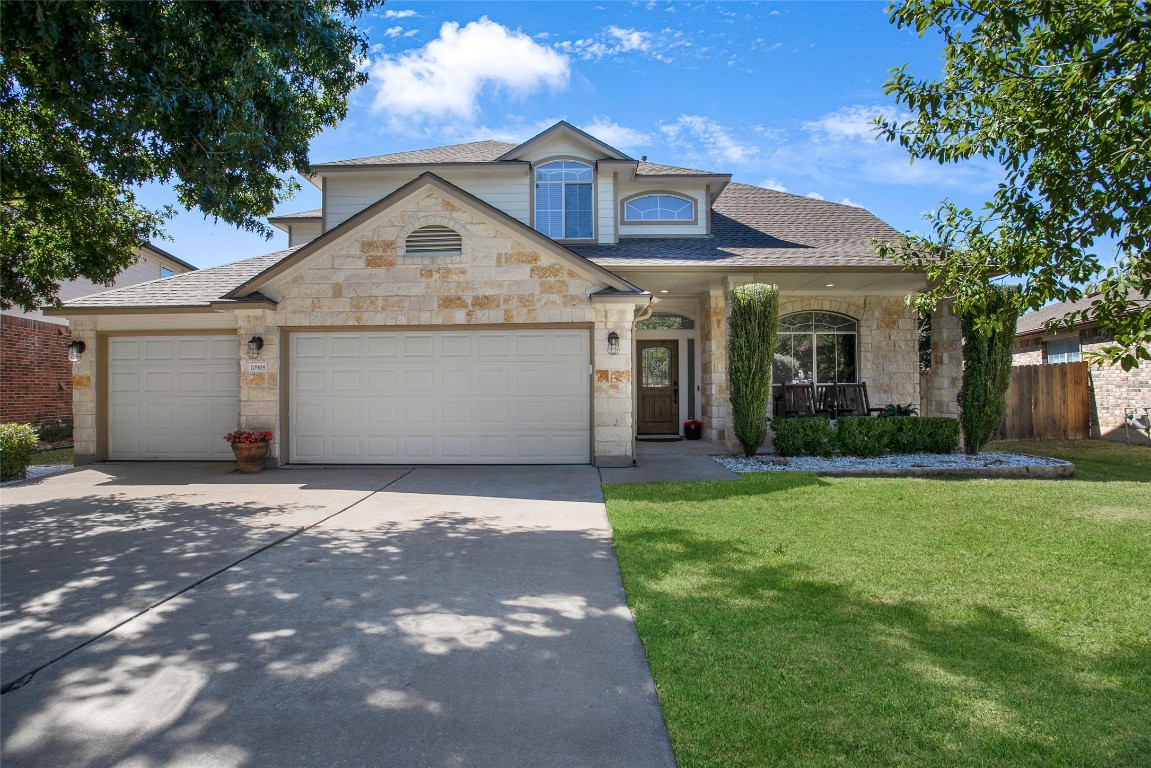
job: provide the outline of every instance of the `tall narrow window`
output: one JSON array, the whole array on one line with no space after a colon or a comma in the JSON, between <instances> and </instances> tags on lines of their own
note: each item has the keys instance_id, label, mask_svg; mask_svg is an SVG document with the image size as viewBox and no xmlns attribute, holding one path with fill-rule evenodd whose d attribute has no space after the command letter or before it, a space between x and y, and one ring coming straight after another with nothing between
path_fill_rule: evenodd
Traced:
<instances>
[{"instance_id":1,"label":"tall narrow window","mask_svg":"<svg viewBox=\"0 0 1151 768\"><path fill-rule=\"evenodd\" d=\"M539 166L535 174L535 228L540 232L555 239L588 239L593 238L592 169L587 164L571 161L558 161Z\"/></svg>"}]
</instances>

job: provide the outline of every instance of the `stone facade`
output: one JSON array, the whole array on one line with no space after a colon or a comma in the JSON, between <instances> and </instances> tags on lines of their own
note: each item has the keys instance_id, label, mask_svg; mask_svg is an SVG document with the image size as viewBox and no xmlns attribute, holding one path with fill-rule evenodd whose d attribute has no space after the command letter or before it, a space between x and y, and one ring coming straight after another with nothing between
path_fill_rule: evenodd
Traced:
<instances>
[{"instance_id":1,"label":"stone facade","mask_svg":"<svg viewBox=\"0 0 1151 768\"><path fill-rule=\"evenodd\" d=\"M402 206L378 215L371 229L308 258L306 266L272 285L269 291L280 301L274 311L247 312L239 316L239 343L243 346L252 334L264 337L261 359L269 363L269 374L241 374L241 426L246 429L271 429L281 435L278 376L281 328L363 328L499 326L521 324L556 326L579 325L591 329L594 361L593 452L599 464L632 464L632 304L595 305L589 295L605 286L576 270L559 258L470 212L433 189ZM449 227L462 234L463 252L454 256L407 254L404 247L407 236L420 227L435 224ZM620 334L620 354L609 356L606 338L610 330ZM284 446L275 443L269 454L284 456Z\"/></svg>"},{"instance_id":2,"label":"stone facade","mask_svg":"<svg viewBox=\"0 0 1151 768\"><path fill-rule=\"evenodd\" d=\"M939 306L931 313L931 370L921 373L920 396L920 416L959 418L957 395L962 382L963 363L962 356L962 333L961 318L952 311L949 304Z\"/></svg>"},{"instance_id":3,"label":"stone facade","mask_svg":"<svg viewBox=\"0 0 1151 768\"><path fill-rule=\"evenodd\" d=\"M866 383L871 407L881 407L890 404L920 404L920 378L918 374L918 321L916 313L907 306L901 296L790 296L783 293L780 298L779 316L801 311L827 311L845 315L858 320L858 380Z\"/></svg>"},{"instance_id":4,"label":"stone facade","mask_svg":"<svg viewBox=\"0 0 1151 768\"><path fill-rule=\"evenodd\" d=\"M727 313L728 303L726 293L723 289L712 289L701 301L701 319L699 325L701 356L701 419L703 423L703 439L727 444L728 432L728 410L730 406L727 377Z\"/></svg>"},{"instance_id":5,"label":"stone facade","mask_svg":"<svg viewBox=\"0 0 1151 768\"><path fill-rule=\"evenodd\" d=\"M71 338L85 342L86 350L77 363L72 363L72 395L74 460L76 465L90 464L97 459L97 393L96 384L98 361L105 351L98 349L94 319L81 317L70 319Z\"/></svg>"}]
</instances>

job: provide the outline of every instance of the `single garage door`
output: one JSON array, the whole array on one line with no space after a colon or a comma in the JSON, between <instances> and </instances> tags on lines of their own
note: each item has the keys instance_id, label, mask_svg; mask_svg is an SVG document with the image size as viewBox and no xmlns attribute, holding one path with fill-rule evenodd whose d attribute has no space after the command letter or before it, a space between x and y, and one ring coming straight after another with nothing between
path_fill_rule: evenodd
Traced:
<instances>
[{"instance_id":1,"label":"single garage door","mask_svg":"<svg viewBox=\"0 0 1151 768\"><path fill-rule=\"evenodd\" d=\"M110 459L143 460L231 460L232 452L222 436L238 427L239 418L239 345L235 336L143 336L109 338L108 385L108 451Z\"/></svg>"},{"instance_id":2,"label":"single garage door","mask_svg":"<svg viewBox=\"0 0 1151 768\"><path fill-rule=\"evenodd\" d=\"M586 463L590 462L590 333L582 328L473 331L292 333L290 347L289 433L291 461L305 463L412 463L417 464Z\"/></svg>"}]
</instances>

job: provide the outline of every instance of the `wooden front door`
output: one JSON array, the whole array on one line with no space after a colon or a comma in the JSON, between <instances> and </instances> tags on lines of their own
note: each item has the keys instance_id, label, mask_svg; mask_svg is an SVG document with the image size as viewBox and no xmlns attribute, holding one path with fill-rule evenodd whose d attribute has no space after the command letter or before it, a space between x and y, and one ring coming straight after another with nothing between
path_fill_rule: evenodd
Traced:
<instances>
[{"instance_id":1,"label":"wooden front door","mask_svg":"<svg viewBox=\"0 0 1151 768\"><path fill-rule=\"evenodd\" d=\"M678 414L678 341L637 341L638 370L638 434L679 434Z\"/></svg>"}]
</instances>

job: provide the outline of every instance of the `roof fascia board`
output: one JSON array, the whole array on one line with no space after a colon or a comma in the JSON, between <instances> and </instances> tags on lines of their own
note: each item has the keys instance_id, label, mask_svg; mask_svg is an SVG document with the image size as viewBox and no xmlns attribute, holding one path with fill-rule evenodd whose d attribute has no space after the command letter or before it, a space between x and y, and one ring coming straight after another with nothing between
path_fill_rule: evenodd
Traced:
<instances>
[{"instance_id":1,"label":"roof fascia board","mask_svg":"<svg viewBox=\"0 0 1151 768\"><path fill-rule=\"evenodd\" d=\"M192 271L198 271L199 268L191 264L156 246L150 242L147 242L140 247L148 249L163 257L172 261Z\"/></svg>"},{"instance_id":2,"label":"roof fascia board","mask_svg":"<svg viewBox=\"0 0 1151 768\"><path fill-rule=\"evenodd\" d=\"M524 154L553 138L553 134L559 134L566 135L607 155L609 159L622 160L634 160L631 157L565 121L560 121L496 159L502 161L510 161L517 160Z\"/></svg>"},{"instance_id":3,"label":"roof fascia board","mask_svg":"<svg viewBox=\"0 0 1151 768\"><path fill-rule=\"evenodd\" d=\"M516 232L518 236L530 241L572 265L593 275L619 290L636 291L641 290L600 265L543 235L514 218L436 175L429 170L305 245L286 258L253 277L225 295L225 299L240 299L257 290L268 282L301 264L310 257L355 232L358 228L371 222L377 215L430 185L463 205L477 210Z\"/></svg>"},{"instance_id":4,"label":"roof fascia board","mask_svg":"<svg viewBox=\"0 0 1151 768\"><path fill-rule=\"evenodd\" d=\"M350 165L316 165L312 167L315 177L337 174L390 171L410 171L430 172L448 170L481 170L485 173L507 169L517 169L525 173L530 172L530 162L514 160L508 161L422 163L409 163L391 164L385 163Z\"/></svg>"},{"instance_id":5,"label":"roof fascia board","mask_svg":"<svg viewBox=\"0 0 1151 768\"><path fill-rule=\"evenodd\" d=\"M101 315L197 313L212 313L220 310L210 305L162 305L158 306L94 306L72 307L49 307L42 310L44 315L58 317ZM241 306L249 306L246 302ZM235 305L228 302L229 306Z\"/></svg>"},{"instance_id":6,"label":"roof fascia board","mask_svg":"<svg viewBox=\"0 0 1151 768\"><path fill-rule=\"evenodd\" d=\"M901 267L875 266L877 267L836 265L820 266L812 266L800 265L783 267L740 264L698 265L672 264L667 265L639 264L632 266L613 261L612 257L585 257L596 261L613 262L613 268L629 272L685 272L730 274L734 272L764 274L773 272L786 273L802 272L807 273L886 273L897 274L903 272L916 273Z\"/></svg>"}]
</instances>

